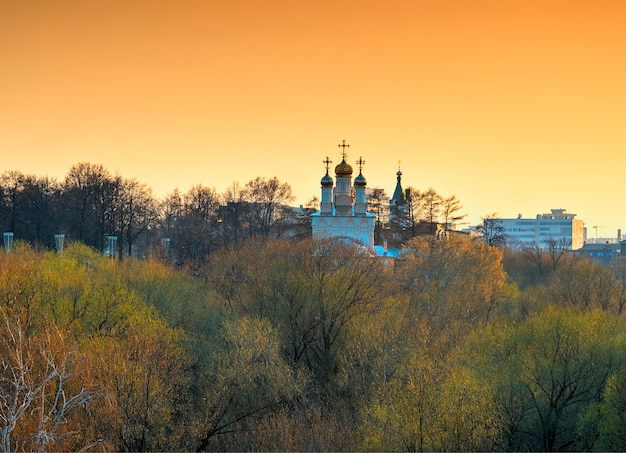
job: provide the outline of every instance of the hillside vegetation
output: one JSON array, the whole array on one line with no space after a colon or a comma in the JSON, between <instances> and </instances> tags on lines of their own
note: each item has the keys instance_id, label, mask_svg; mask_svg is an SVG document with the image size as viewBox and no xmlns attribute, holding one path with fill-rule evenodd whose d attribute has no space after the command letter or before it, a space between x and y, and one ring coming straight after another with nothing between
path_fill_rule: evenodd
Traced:
<instances>
[{"instance_id":1,"label":"hillside vegetation","mask_svg":"<svg viewBox=\"0 0 626 453\"><path fill-rule=\"evenodd\" d=\"M62 451L276 451L493 451L626 450L626 347L623 309L626 298L623 267L604 267L566 257L547 275L520 254L455 236L441 241L428 236L409 240L404 258L394 264L361 253L343 244L251 239L221 248L187 270L174 268L158 260L113 259L75 241L61 253L39 252L17 240L11 252L0 251L0 446L3 451L41 450Z\"/></svg>"}]
</instances>

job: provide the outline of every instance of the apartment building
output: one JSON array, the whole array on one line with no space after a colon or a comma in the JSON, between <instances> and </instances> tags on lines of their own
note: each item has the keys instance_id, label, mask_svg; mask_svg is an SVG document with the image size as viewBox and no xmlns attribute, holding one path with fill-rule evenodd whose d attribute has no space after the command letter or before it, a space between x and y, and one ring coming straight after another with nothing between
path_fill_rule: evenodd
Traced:
<instances>
[{"instance_id":1,"label":"apartment building","mask_svg":"<svg viewBox=\"0 0 626 453\"><path fill-rule=\"evenodd\" d=\"M511 219L500 219L507 239L507 245L516 248L520 248L530 245L536 245L540 247L544 247L547 239L552 239L565 242L570 250L576 250L580 248L584 245L584 231L583 220L575 218L576 214L567 213L565 209L551 209L551 212L547 214L538 214L535 219L522 218L521 213L517 218Z\"/></svg>"}]
</instances>

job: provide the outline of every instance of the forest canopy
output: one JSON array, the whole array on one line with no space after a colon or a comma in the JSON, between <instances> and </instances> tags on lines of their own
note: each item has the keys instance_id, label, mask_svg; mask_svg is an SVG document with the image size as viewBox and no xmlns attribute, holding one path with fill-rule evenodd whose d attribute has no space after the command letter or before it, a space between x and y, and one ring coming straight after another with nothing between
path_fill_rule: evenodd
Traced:
<instances>
[{"instance_id":1,"label":"forest canopy","mask_svg":"<svg viewBox=\"0 0 626 453\"><path fill-rule=\"evenodd\" d=\"M367 255L350 245L299 240L252 239L215 250L203 264L181 270L158 259L114 259L76 241L59 253L39 251L18 240L10 252L0 251L0 439L3 451L47 450L166 451L284 450L495 451L623 450L626 358L623 267L607 268L567 257L547 283L531 267L502 249L464 238L437 239L429 236L411 239L402 258L394 263ZM511 275L524 276L522 288Z\"/></svg>"},{"instance_id":2,"label":"forest canopy","mask_svg":"<svg viewBox=\"0 0 626 453\"><path fill-rule=\"evenodd\" d=\"M626 450L626 345L625 340L626 266L619 261L607 266L586 261L561 248L508 249L494 224L484 223L482 241L463 235L436 235L437 227L462 220L457 197L442 197L434 189L406 191L404 217L393 211L387 233L378 222L376 235L390 234L403 249L396 259L377 257L345 241L312 241L309 215L316 210L316 199L298 211L288 207L293 198L289 184L259 177L241 186L236 182L222 194L200 184L157 200L143 183L111 174L99 164L75 164L62 182L11 171L0 176L0 228L14 234L12 246L0 249L0 448L5 451L577 451ZM64 234L64 245L53 243L58 232Z\"/></svg>"}]
</instances>

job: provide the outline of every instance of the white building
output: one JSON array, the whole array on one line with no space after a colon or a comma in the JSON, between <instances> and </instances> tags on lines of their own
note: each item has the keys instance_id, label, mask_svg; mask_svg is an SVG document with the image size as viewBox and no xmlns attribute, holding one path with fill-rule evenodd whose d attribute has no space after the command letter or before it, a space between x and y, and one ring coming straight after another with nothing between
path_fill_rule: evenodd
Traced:
<instances>
[{"instance_id":1,"label":"white building","mask_svg":"<svg viewBox=\"0 0 626 453\"><path fill-rule=\"evenodd\" d=\"M552 209L550 214L538 214L535 219L525 219L521 217L521 213L516 219L498 219L502 222L508 245L512 247L519 247L534 244L540 247L545 247L545 240L552 239L559 241L563 240L571 246L567 247L571 250L576 250L580 248L584 245L584 230L583 221L575 218L576 214L569 214L563 209Z\"/></svg>"},{"instance_id":2,"label":"white building","mask_svg":"<svg viewBox=\"0 0 626 453\"><path fill-rule=\"evenodd\" d=\"M366 180L362 173L363 159L358 159L359 175L352 181L353 168L345 160L346 156L345 149L348 145L344 142L340 146L343 150L341 163L335 167L336 187L333 187L335 182L329 174L329 166L331 162L327 157L325 161L326 173L321 180L321 197L320 212L312 214L312 234L314 240L334 238L348 238L361 244L370 251L374 252L374 230L375 216L367 212Z\"/></svg>"}]
</instances>

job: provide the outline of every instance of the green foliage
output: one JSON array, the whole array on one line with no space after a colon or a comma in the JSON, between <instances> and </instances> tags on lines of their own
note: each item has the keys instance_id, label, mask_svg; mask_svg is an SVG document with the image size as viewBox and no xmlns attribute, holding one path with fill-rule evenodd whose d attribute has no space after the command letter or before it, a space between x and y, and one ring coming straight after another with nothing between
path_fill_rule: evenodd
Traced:
<instances>
[{"instance_id":1,"label":"green foliage","mask_svg":"<svg viewBox=\"0 0 626 453\"><path fill-rule=\"evenodd\" d=\"M250 446L238 435L233 439L234 445L227 442L215 444L215 436L234 431L244 433L258 423L262 416L284 407L298 396L306 382L306 376L293 370L280 354L280 345L275 331L267 320L248 317L243 317L225 322L222 340L215 348L212 367L209 371L212 385L204 390L201 426L198 437L197 451L203 451L209 448L232 449L243 443L245 449Z\"/></svg>"},{"instance_id":2,"label":"green foliage","mask_svg":"<svg viewBox=\"0 0 626 453\"><path fill-rule=\"evenodd\" d=\"M104 395L103 410L93 411L91 415L98 424L93 427L101 437L114 441L114 448L126 451L154 451L180 448L184 441L181 437L184 432L171 429L178 412L184 410L184 392L187 386L184 371L188 361L187 356L182 346L182 332L170 329L149 310L133 314L120 337L98 336L83 343L84 350L92 354L89 372L95 382L99 383Z\"/></svg>"},{"instance_id":3,"label":"green foliage","mask_svg":"<svg viewBox=\"0 0 626 453\"><path fill-rule=\"evenodd\" d=\"M486 388L491 388L493 400L498 411L489 415L498 421L503 438L502 448L508 450L529 450L552 451L574 448L577 442L576 425L586 409L599 400L608 378L620 367L624 351L623 326L603 312L582 313L576 310L551 308L529 318L521 324L501 324L490 326L480 333L468 345L462 356L465 364Z\"/></svg>"},{"instance_id":4,"label":"green foliage","mask_svg":"<svg viewBox=\"0 0 626 453\"><path fill-rule=\"evenodd\" d=\"M166 326L155 309L124 283L123 268L119 262L106 258L79 244L71 244L62 255L50 253L40 256L27 247L15 247L10 254L0 253L0 287L4 296L0 308L21 330L26 338L64 338L64 343L23 342L24 355L43 354L44 362L39 367L44 367L46 359L60 371L55 375L63 377L65 387L57 386L63 397L69 396L70 385L78 385L77 395L81 394L81 385L71 383L79 380L83 388L92 390L93 404L81 407L90 415L78 419L63 417L72 422L78 443L68 444L68 437L60 434L65 443L51 437L58 449L78 449L91 445L113 450L132 449L175 449L180 446L181 436L167 431L184 393L180 391L185 378L184 371L188 358L182 346L183 333ZM36 423L35 412L22 412L20 423L23 438L35 435L46 424ZM44 374L35 374L29 388L44 384ZM72 369L64 356L70 353L70 348L76 351ZM48 391L53 389L50 384L45 384Z\"/></svg>"},{"instance_id":5,"label":"green foliage","mask_svg":"<svg viewBox=\"0 0 626 453\"><path fill-rule=\"evenodd\" d=\"M385 294L384 271L380 264L350 246L338 244L333 247L319 248L309 240L301 243L269 242L262 243L250 241L242 247L217 253L204 271L207 278L226 304L237 315L252 315L268 319L279 333L284 355L295 364L307 366L317 377L320 382L326 382L336 374L338 353L344 341L351 321L359 315L377 310Z\"/></svg>"},{"instance_id":6,"label":"green foliage","mask_svg":"<svg viewBox=\"0 0 626 453\"><path fill-rule=\"evenodd\" d=\"M0 312L6 328L0 330L0 402L27 401L9 390L20 376L37 395L18 416L8 438L12 449L96 450L230 450L263 451L340 450L431 451L624 449L625 378L624 273L621 267L605 268L573 260L562 260L549 279L532 280L521 266L515 275L522 283L519 290L502 266L504 255L511 271L524 260L510 251L451 236L445 240L418 237L409 243L403 259L390 266L352 246L332 242L251 240L216 252L187 272L169 267L157 260L112 259L74 241L61 253L39 253L17 240L10 254L0 250Z\"/></svg>"},{"instance_id":7,"label":"green foliage","mask_svg":"<svg viewBox=\"0 0 626 453\"><path fill-rule=\"evenodd\" d=\"M626 447L626 368L622 368L609 378L600 402L590 406L585 415L579 422L578 431L580 437L585 442L584 446L589 450L598 451L624 451Z\"/></svg>"},{"instance_id":8,"label":"green foliage","mask_svg":"<svg viewBox=\"0 0 626 453\"><path fill-rule=\"evenodd\" d=\"M494 315L501 304L515 292L508 282L501 263L503 251L480 242L475 242L462 238L451 237L445 240L438 240L433 237L422 238L418 237L406 243L406 260L399 271L400 284L410 299L411 306L421 318L425 320L445 338L449 346L441 346L452 348L469 332L477 326L485 325Z\"/></svg>"}]
</instances>

